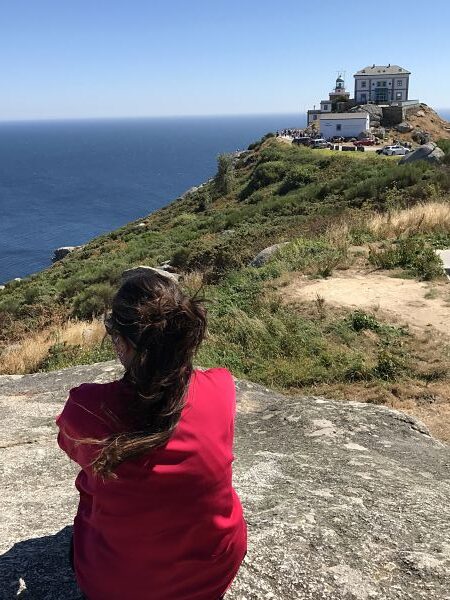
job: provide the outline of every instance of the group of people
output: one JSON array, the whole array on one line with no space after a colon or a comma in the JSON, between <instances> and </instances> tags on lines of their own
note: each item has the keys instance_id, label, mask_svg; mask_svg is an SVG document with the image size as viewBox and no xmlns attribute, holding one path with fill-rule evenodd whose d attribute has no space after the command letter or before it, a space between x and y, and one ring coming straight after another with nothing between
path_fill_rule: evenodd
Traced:
<instances>
[{"instance_id":1,"label":"group of people","mask_svg":"<svg viewBox=\"0 0 450 600\"><path fill-rule=\"evenodd\" d=\"M305 131L304 129L294 128L287 128L289 129L284 129L280 131L276 131L276 136L279 137L302 137L306 135Z\"/></svg>"}]
</instances>

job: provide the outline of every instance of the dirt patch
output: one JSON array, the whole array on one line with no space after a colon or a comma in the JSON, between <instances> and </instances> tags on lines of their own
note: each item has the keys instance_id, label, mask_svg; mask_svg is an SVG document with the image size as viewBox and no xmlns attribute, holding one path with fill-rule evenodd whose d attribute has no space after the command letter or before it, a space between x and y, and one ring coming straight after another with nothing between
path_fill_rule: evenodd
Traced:
<instances>
[{"instance_id":1,"label":"dirt patch","mask_svg":"<svg viewBox=\"0 0 450 600\"><path fill-rule=\"evenodd\" d=\"M429 327L433 327L443 334L450 335L450 304L445 296L445 288L448 284L442 284L442 295L440 289L425 282L391 277L383 273L347 273L325 279L311 280L303 276L297 277L287 286L282 289L283 299L287 301L316 301L318 296L328 304L373 311L380 315L384 315L390 319L400 324L407 324L414 330L422 330Z\"/></svg>"},{"instance_id":2,"label":"dirt patch","mask_svg":"<svg viewBox=\"0 0 450 600\"><path fill-rule=\"evenodd\" d=\"M353 269L326 279L312 280L302 275L296 276L285 285L282 281L277 288L285 303L307 302L334 311L362 309L368 312L375 312L378 320L398 325L407 325L414 335L413 350L417 373L447 370L450 335L450 286L448 282L430 283L392 277L386 272L371 273ZM314 386L308 392L343 400L354 400L386 405L421 419L429 429L433 436L446 442L450 442L450 389L448 376L427 382L413 377L397 382L326 383Z\"/></svg>"}]
</instances>

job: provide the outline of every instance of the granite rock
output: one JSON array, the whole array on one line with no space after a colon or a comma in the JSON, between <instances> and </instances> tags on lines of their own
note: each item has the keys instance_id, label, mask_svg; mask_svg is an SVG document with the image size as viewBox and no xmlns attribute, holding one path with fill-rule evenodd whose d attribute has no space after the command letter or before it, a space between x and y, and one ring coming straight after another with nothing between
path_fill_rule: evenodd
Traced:
<instances>
[{"instance_id":1,"label":"granite rock","mask_svg":"<svg viewBox=\"0 0 450 600\"><path fill-rule=\"evenodd\" d=\"M448 446L432 438L423 424L401 412L374 405L355 402L339 402L320 397L289 397L254 383L236 379L237 397L233 482L243 504L249 535L248 553L225 600L395 600L448 600L450 587L450 454ZM85 381L105 382L121 376L120 366L113 361L49 373L0 377L0 476L2 493L0 497L0 600L27 598L35 600L74 600L80 597L66 558L72 520L78 500L74 484L75 467L57 447L54 417L61 409L70 388Z\"/></svg>"}]
</instances>

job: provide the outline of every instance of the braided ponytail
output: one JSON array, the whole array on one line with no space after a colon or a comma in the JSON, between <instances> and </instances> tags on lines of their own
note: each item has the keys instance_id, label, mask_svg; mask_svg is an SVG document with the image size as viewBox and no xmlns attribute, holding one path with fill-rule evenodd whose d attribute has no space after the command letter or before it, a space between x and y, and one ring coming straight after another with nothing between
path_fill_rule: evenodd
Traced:
<instances>
[{"instance_id":1,"label":"braided ponytail","mask_svg":"<svg viewBox=\"0 0 450 600\"><path fill-rule=\"evenodd\" d=\"M141 455L167 442L178 423L185 403L185 396L193 368L193 358L206 334L206 310L201 299L188 297L174 281L155 272L137 275L125 281L114 298L112 307L111 326L116 332L131 341L136 350L124 378L134 387L135 395L127 410L131 429L114 435L103 441L101 450L92 464L93 471L105 477L115 477L113 470L124 461Z\"/></svg>"}]
</instances>

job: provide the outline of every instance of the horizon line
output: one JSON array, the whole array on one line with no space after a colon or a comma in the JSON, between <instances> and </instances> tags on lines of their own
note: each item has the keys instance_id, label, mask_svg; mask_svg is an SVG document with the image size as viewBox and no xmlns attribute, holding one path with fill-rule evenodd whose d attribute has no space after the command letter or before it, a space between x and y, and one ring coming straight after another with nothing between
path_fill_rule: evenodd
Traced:
<instances>
[{"instance_id":1,"label":"horizon line","mask_svg":"<svg viewBox=\"0 0 450 600\"><path fill-rule=\"evenodd\" d=\"M294 112L271 112L249 113L223 113L189 114L152 115L140 115L134 116L128 115L106 116L100 116L48 117L35 117L4 119L0 118L0 124L10 123L43 122L70 121L117 120L163 119L182 118L200 118L223 117L237 117L260 116L290 116L297 115L301 116L306 115L306 112L292 111Z\"/></svg>"},{"instance_id":2,"label":"horizon line","mask_svg":"<svg viewBox=\"0 0 450 600\"><path fill-rule=\"evenodd\" d=\"M190 118L245 117L276 116L305 116L307 111L302 112L268 112L246 113L224 113L190 114L151 115L139 115L135 116L127 115L105 116L77 116L71 117L67 116L63 117L33 117L4 119L0 118L0 124L29 123L62 122L85 121L102 121L125 120L162 119L186 119ZM434 108L433 110L439 114L439 112L450 112L450 107L446 107Z\"/></svg>"}]
</instances>

